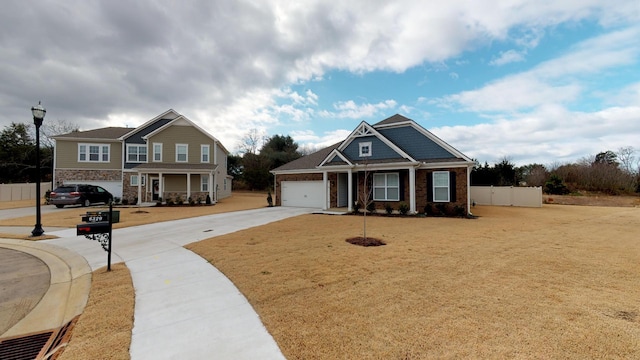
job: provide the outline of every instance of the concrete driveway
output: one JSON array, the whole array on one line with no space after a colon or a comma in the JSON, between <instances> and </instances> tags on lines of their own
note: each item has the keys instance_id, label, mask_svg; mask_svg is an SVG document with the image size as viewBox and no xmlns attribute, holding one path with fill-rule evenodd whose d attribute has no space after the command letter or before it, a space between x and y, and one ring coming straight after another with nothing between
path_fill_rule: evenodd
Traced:
<instances>
[{"instance_id":1,"label":"concrete driveway","mask_svg":"<svg viewBox=\"0 0 640 360\"><path fill-rule=\"evenodd\" d=\"M274 207L219 214L113 230L112 263L124 261L130 270L135 290L135 316L130 353L132 359L201 359L205 358L226 359L284 359L282 353L247 300L229 280L213 266L196 254L182 247L187 244L208 238L225 234L312 212L317 209ZM106 254L98 243L75 235L75 228L47 233L61 237L45 242L73 250L86 258L93 270L106 265Z\"/></svg>"}]
</instances>

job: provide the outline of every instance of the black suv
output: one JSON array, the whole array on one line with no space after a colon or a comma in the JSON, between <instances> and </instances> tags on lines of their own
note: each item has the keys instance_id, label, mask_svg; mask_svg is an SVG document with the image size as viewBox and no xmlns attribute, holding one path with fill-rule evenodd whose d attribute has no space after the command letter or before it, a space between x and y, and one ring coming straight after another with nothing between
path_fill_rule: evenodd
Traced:
<instances>
[{"instance_id":1,"label":"black suv","mask_svg":"<svg viewBox=\"0 0 640 360\"><path fill-rule=\"evenodd\" d=\"M79 204L83 206L88 206L94 203L108 203L113 200L113 195L103 188L99 186L84 184L77 184L73 185L64 185L57 188L50 193L50 204L54 205L58 208L62 208L66 205L70 205Z\"/></svg>"}]
</instances>

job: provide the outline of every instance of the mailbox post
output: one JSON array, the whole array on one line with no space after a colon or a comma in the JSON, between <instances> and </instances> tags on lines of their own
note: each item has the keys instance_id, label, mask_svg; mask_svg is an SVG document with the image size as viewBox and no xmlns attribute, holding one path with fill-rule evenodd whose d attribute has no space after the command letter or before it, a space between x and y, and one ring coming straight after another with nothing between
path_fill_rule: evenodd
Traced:
<instances>
[{"instance_id":1,"label":"mailbox post","mask_svg":"<svg viewBox=\"0 0 640 360\"><path fill-rule=\"evenodd\" d=\"M83 224L77 224L77 236L83 235L90 240L97 240L105 251L107 252L107 271L111 271L111 245L113 216L112 203L109 203L109 213L99 212L87 212L82 218Z\"/></svg>"}]
</instances>

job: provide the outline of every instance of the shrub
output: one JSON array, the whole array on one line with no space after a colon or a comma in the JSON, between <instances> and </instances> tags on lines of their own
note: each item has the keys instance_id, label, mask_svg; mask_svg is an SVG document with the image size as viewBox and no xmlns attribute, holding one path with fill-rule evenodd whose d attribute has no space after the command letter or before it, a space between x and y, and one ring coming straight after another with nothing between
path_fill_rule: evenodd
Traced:
<instances>
[{"instance_id":1,"label":"shrub","mask_svg":"<svg viewBox=\"0 0 640 360\"><path fill-rule=\"evenodd\" d=\"M122 200L122 204L124 205L128 205L129 204L129 200L127 198L123 198Z\"/></svg>"},{"instance_id":2,"label":"shrub","mask_svg":"<svg viewBox=\"0 0 640 360\"><path fill-rule=\"evenodd\" d=\"M375 208L375 203L372 201L368 203L366 208L368 212L372 213L373 212L375 211L376 207Z\"/></svg>"},{"instance_id":3,"label":"shrub","mask_svg":"<svg viewBox=\"0 0 640 360\"><path fill-rule=\"evenodd\" d=\"M134 197L134 199L132 203L134 205L138 204L138 198L136 197Z\"/></svg>"},{"instance_id":4,"label":"shrub","mask_svg":"<svg viewBox=\"0 0 640 360\"><path fill-rule=\"evenodd\" d=\"M400 203L398 209L401 215L405 215L407 214L409 210L409 206L405 203Z\"/></svg>"},{"instance_id":5,"label":"shrub","mask_svg":"<svg viewBox=\"0 0 640 360\"><path fill-rule=\"evenodd\" d=\"M45 193L44 197L45 199L45 204L47 204L47 206L50 202L50 196L51 190L47 190Z\"/></svg>"},{"instance_id":6,"label":"shrub","mask_svg":"<svg viewBox=\"0 0 640 360\"><path fill-rule=\"evenodd\" d=\"M424 208L424 211L425 215L434 215L433 207L432 204L426 204Z\"/></svg>"},{"instance_id":7,"label":"shrub","mask_svg":"<svg viewBox=\"0 0 640 360\"><path fill-rule=\"evenodd\" d=\"M273 203L272 196L270 190L268 192L267 198L266 198L268 203L268 207L273 207Z\"/></svg>"},{"instance_id":8,"label":"shrub","mask_svg":"<svg viewBox=\"0 0 640 360\"><path fill-rule=\"evenodd\" d=\"M562 180L557 174L553 174L545 184L544 191L548 194L563 195L569 193L569 191L567 187Z\"/></svg>"},{"instance_id":9,"label":"shrub","mask_svg":"<svg viewBox=\"0 0 640 360\"><path fill-rule=\"evenodd\" d=\"M361 203L359 201L355 201L354 204L354 212L357 213L358 213L361 207Z\"/></svg>"},{"instance_id":10,"label":"shrub","mask_svg":"<svg viewBox=\"0 0 640 360\"><path fill-rule=\"evenodd\" d=\"M390 203L385 203L384 206L384 208L387 214L392 214L393 210L394 210L392 206L392 205L388 204Z\"/></svg>"},{"instance_id":11,"label":"shrub","mask_svg":"<svg viewBox=\"0 0 640 360\"><path fill-rule=\"evenodd\" d=\"M166 202L166 203L168 206L172 206L175 205L174 199L172 198L168 198Z\"/></svg>"},{"instance_id":12,"label":"shrub","mask_svg":"<svg viewBox=\"0 0 640 360\"><path fill-rule=\"evenodd\" d=\"M181 196L178 196L176 200L176 204L179 205L183 205L184 203L184 201Z\"/></svg>"},{"instance_id":13,"label":"shrub","mask_svg":"<svg viewBox=\"0 0 640 360\"><path fill-rule=\"evenodd\" d=\"M189 197L188 200L188 202L190 206L194 206L195 204L195 202L192 197Z\"/></svg>"},{"instance_id":14,"label":"shrub","mask_svg":"<svg viewBox=\"0 0 640 360\"><path fill-rule=\"evenodd\" d=\"M465 207L459 205L455 205L453 209L454 215L460 217L464 217L465 215Z\"/></svg>"},{"instance_id":15,"label":"shrub","mask_svg":"<svg viewBox=\"0 0 640 360\"><path fill-rule=\"evenodd\" d=\"M439 215L441 215L443 216L447 214L447 211L446 204L442 203L439 203L435 205L435 206L438 211Z\"/></svg>"},{"instance_id":16,"label":"shrub","mask_svg":"<svg viewBox=\"0 0 640 360\"><path fill-rule=\"evenodd\" d=\"M211 198L209 194L207 194L205 202L205 204L210 205L211 205Z\"/></svg>"},{"instance_id":17,"label":"shrub","mask_svg":"<svg viewBox=\"0 0 640 360\"><path fill-rule=\"evenodd\" d=\"M119 197L114 197L113 202L115 204L120 204L122 201L123 200Z\"/></svg>"}]
</instances>

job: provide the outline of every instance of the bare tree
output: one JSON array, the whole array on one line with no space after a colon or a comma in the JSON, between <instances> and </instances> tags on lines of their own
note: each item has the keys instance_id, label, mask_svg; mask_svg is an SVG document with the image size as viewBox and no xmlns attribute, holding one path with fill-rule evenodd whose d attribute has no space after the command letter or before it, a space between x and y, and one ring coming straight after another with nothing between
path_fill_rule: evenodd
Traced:
<instances>
[{"instance_id":1,"label":"bare tree","mask_svg":"<svg viewBox=\"0 0 640 360\"><path fill-rule=\"evenodd\" d=\"M255 128L251 129L241 138L239 146L240 148L239 152L245 154L249 153L252 154L256 154L259 148L261 148L267 137L264 131Z\"/></svg>"},{"instance_id":2,"label":"bare tree","mask_svg":"<svg viewBox=\"0 0 640 360\"><path fill-rule=\"evenodd\" d=\"M634 174L637 170L636 166L637 164L635 161L635 154L636 150L631 146L625 146L627 147L622 147L618 149L617 156L618 161L619 159L620 166L623 170L630 174Z\"/></svg>"}]
</instances>

